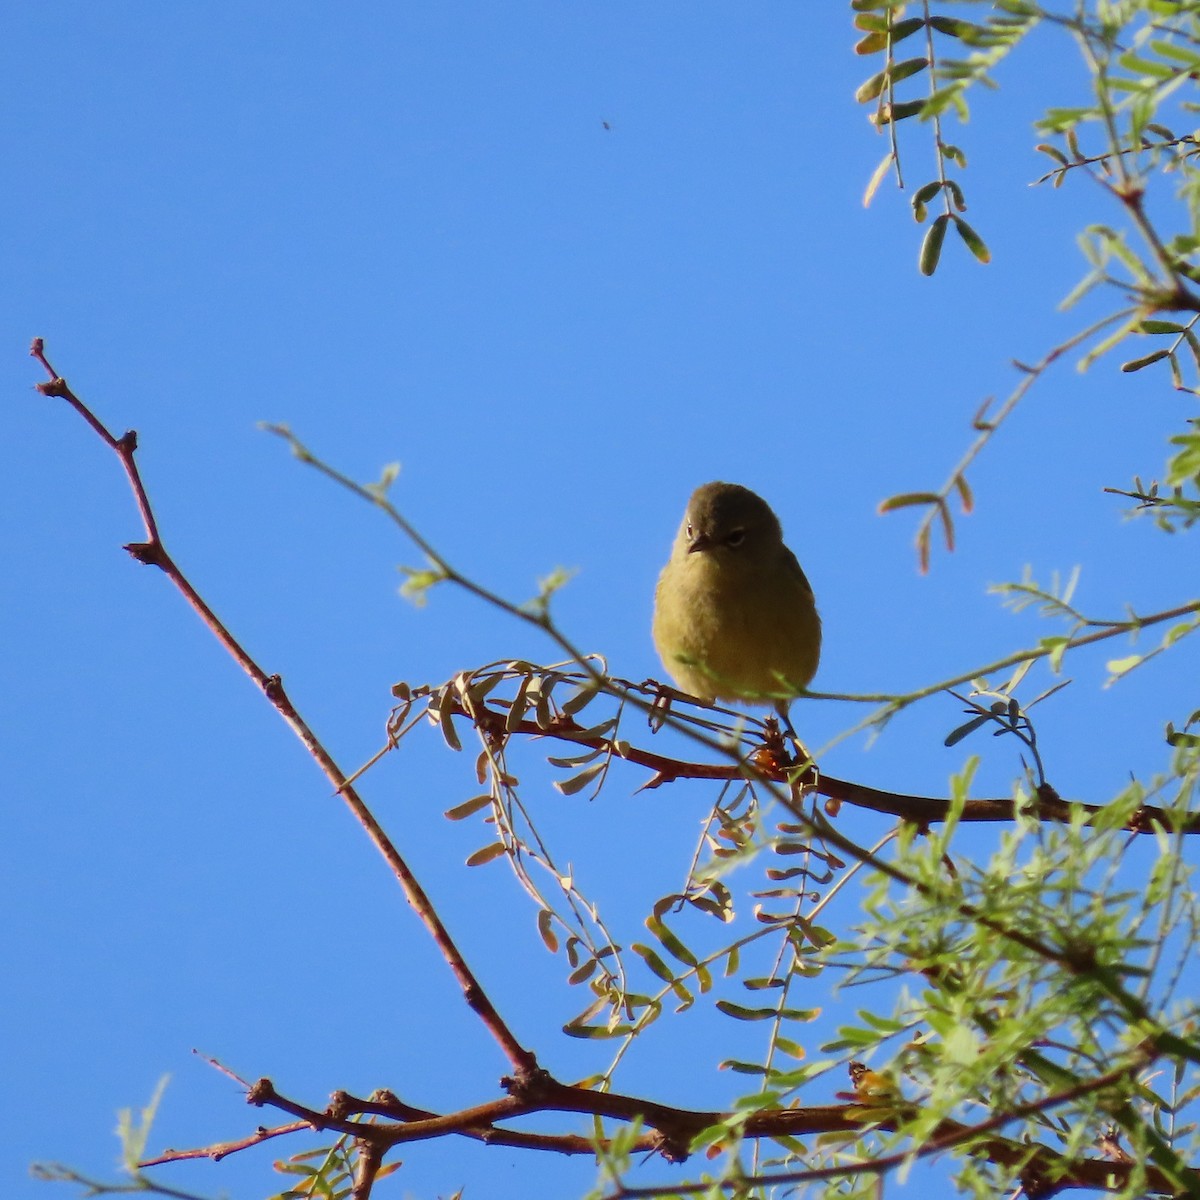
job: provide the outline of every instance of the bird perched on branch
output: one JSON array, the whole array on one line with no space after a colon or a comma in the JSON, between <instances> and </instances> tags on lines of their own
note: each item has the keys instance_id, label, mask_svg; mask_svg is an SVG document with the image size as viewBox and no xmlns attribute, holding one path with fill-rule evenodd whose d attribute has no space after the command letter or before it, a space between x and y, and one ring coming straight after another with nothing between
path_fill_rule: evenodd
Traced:
<instances>
[{"instance_id":1,"label":"bird perched on branch","mask_svg":"<svg viewBox=\"0 0 1200 1200\"><path fill-rule=\"evenodd\" d=\"M668 561L657 583L652 633L665 668L682 690L703 700L730 699L775 705L784 714L789 700L807 687L817 670L821 646L821 625L811 587L795 555L783 542L781 523L769 505L754 492L737 484L714 482L699 487L691 496Z\"/></svg>"}]
</instances>

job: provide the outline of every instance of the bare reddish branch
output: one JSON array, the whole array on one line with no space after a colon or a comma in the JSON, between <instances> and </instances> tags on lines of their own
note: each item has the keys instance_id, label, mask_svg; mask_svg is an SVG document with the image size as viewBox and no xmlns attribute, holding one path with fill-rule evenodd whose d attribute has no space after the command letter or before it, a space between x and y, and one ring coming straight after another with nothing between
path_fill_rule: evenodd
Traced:
<instances>
[{"instance_id":1,"label":"bare reddish branch","mask_svg":"<svg viewBox=\"0 0 1200 1200\"><path fill-rule=\"evenodd\" d=\"M574 745L603 750L654 773L642 790L660 787L676 780L734 780L746 778L745 768L737 763L703 763L663 756L608 737L592 735L570 717L557 717L546 726L524 717L507 731L533 737L551 737ZM884 791L819 772L805 788L829 799L924 825L946 821L951 806L948 799ZM1181 823L1178 814L1149 804L1139 809L1128 824L1129 832L1147 834L1160 827L1187 834L1200 833L1200 814L1194 814ZM959 817L963 822L993 823L1013 821L1018 811L1017 803L1012 797L968 799ZM1074 807L1046 788L1031 807L1039 817L1067 822ZM755 767L768 781L786 783L789 763L781 763L774 769L759 760ZM479 710L473 713L459 703L450 710L478 724ZM1093 816L1102 812L1103 806L1081 804L1084 811ZM506 714L488 708L488 713L503 724Z\"/></svg>"},{"instance_id":2,"label":"bare reddish branch","mask_svg":"<svg viewBox=\"0 0 1200 1200\"><path fill-rule=\"evenodd\" d=\"M138 1163L139 1170L172 1162L205 1158L216 1162L231 1154L259 1145L276 1137L312 1130L308 1121L297 1121L291 1123L270 1128L260 1126L252 1135L200 1148L180 1151L169 1150L154 1158Z\"/></svg>"},{"instance_id":3,"label":"bare reddish branch","mask_svg":"<svg viewBox=\"0 0 1200 1200\"><path fill-rule=\"evenodd\" d=\"M369 1139L360 1139L351 1195L351 1200L369 1200L374 1181L382 1165L383 1151Z\"/></svg>"},{"instance_id":4,"label":"bare reddish branch","mask_svg":"<svg viewBox=\"0 0 1200 1200\"><path fill-rule=\"evenodd\" d=\"M164 548L135 458L137 435L132 430L117 440L52 367L45 354L43 339L37 338L30 351L52 378L37 388L45 395L66 400L117 455L133 490L145 530L146 541L125 547L141 562L160 567L220 643L262 691L302 743L364 829L393 872L408 901L438 947L459 984L468 1003L504 1051L512 1069L519 1075L537 1070L536 1056L517 1041L476 979L415 876L347 778L287 697L280 675L269 675L258 665L211 610Z\"/></svg>"},{"instance_id":5,"label":"bare reddish branch","mask_svg":"<svg viewBox=\"0 0 1200 1200\"><path fill-rule=\"evenodd\" d=\"M214 1069L240 1085L243 1089L248 1090L251 1084L215 1058L193 1049L192 1053L203 1060Z\"/></svg>"},{"instance_id":6,"label":"bare reddish branch","mask_svg":"<svg viewBox=\"0 0 1200 1200\"><path fill-rule=\"evenodd\" d=\"M183 1159L218 1158L285 1132L325 1127L352 1134L361 1149L369 1147L377 1171L385 1154L399 1144L451 1135L466 1136L487 1144L569 1154L595 1154L595 1143L581 1136L498 1129L496 1122L543 1113L571 1112L624 1121L640 1120L647 1128L632 1148L679 1164L689 1157L692 1139L701 1131L729 1121L748 1139L840 1134L855 1139L871 1127L895 1131L919 1112L919 1106L902 1102L893 1105L859 1102L765 1110L747 1117L725 1112L676 1108L638 1097L560 1084L542 1075L519 1087L519 1094L444 1115L406 1105L384 1091L367 1100L336 1092L330 1107L320 1114L278 1094L269 1080L259 1080L248 1099L308 1118L291 1125L259 1130L249 1138L186 1151L172 1151L138 1165L143 1168ZM760 1181L783 1184L865 1173L880 1175L918 1157L930 1157L967 1144L997 1164L1021 1168L1023 1178L1061 1188L1107 1188L1127 1180L1137 1163L1104 1147L1100 1158L1070 1158L1043 1144L1004 1138L998 1133L1006 1124L1112 1087L1144 1068L1148 1060L1140 1055L1116 1069L972 1125L948 1118L940 1121L923 1145L865 1161L818 1169L764 1174ZM620 1196L647 1197L706 1189L707 1184L623 1189ZM1143 1163L1149 1190L1169 1193L1174 1190L1164 1173ZM393 1118L394 1123L352 1121L354 1114Z\"/></svg>"}]
</instances>

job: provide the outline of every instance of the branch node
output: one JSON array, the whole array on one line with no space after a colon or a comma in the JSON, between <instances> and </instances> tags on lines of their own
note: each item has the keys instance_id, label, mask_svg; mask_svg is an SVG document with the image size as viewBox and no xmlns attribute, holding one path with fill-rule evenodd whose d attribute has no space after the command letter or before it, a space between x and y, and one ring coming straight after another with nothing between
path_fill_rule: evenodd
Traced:
<instances>
[{"instance_id":1,"label":"branch node","mask_svg":"<svg viewBox=\"0 0 1200 1200\"><path fill-rule=\"evenodd\" d=\"M1021 1189L1027 1200L1047 1200L1063 1188L1061 1182L1055 1183L1050 1181L1036 1163L1031 1163L1020 1173Z\"/></svg>"},{"instance_id":2,"label":"branch node","mask_svg":"<svg viewBox=\"0 0 1200 1200\"><path fill-rule=\"evenodd\" d=\"M659 1129L652 1133L650 1139L653 1149L668 1162L674 1164L683 1164L690 1156L689 1143L686 1138L682 1138Z\"/></svg>"},{"instance_id":3,"label":"branch node","mask_svg":"<svg viewBox=\"0 0 1200 1200\"><path fill-rule=\"evenodd\" d=\"M514 1075L501 1077L500 1085L512 1097L523 1102L537 1104L550 1102L550 1095L561 1087L546 1070L537 1065L536 1059L532 1054L528 1054L526 1064Z\"/></svg>"},{"instance_id":4,"label":"branch node","mask_svg":"<svg viewBox=\"0 0 1200 1200\"><path fill-rule=\"evenodd\" d=\"M36 390L45 396L53 398L66 398L69 394L69 389L64 378L57 376L49 381L35 384Z\"/></svg>"},{"instance_id":5,"label":"branch node","mask_svg":"<svg viewBox=\"0 0 1200 1200\"><path fill-rule=\"evenodd\" d=\"M1130 832L1142 834L1149 833L1153 828L1150 816L1143 805L1132 813L1127 823L1127 827Z\"/></svg>"},{"instance_id":6,"label":"branch node","mask_svg":"<svg viewBox=\"0 0 1200 1200\"><path fill-rule=\"evenodd\" d=\"M263 1077L254 1083L248 1090L246 1099L249 1104L261 1107L279 1098L272 1082L267 1078Z\"/></svg>"},{"instance_id":7,"label":"branch node","mask_svg":"<svg viewBox=\"0 0 1200 1200\"><path fill-rule=\"evenodd\" d=\"M165 553L161 544L157 542L139 542L126 544L123 548L135 559L145 565L156 566L160 568L165 568L166 560Z\"/></svg>"}]
</instances>

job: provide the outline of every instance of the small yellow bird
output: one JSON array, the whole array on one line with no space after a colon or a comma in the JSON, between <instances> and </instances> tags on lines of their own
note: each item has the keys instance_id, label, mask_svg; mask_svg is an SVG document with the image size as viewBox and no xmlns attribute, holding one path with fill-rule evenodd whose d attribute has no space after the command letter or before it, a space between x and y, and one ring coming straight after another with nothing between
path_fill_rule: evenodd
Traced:
<instances>
[{"instance_id":1,"label":"small yellow bird","mask_svg":"<svg viewBox=\"0 0 1200 1200\"><path fill-rule=\"evenodd\" d=\"M817 670L821 646L821 625L811 586L793 552L783 543L781 523L765 500L741 485L713 481L698 488L691 496L668 561L657 583L652 633L655 645L666 669L681 689L703 700L726 699L775 704L783 713L787 701L806 688Z\"/></svg>"}]
</instances>

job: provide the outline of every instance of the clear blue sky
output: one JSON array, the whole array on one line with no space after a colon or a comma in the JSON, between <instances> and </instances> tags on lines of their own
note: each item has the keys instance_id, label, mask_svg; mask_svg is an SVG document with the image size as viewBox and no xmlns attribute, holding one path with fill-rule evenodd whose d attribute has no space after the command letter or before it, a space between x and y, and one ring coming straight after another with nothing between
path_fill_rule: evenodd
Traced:
<instances>
[{"instance_id":1,"label":"clear blue sky","mask_svg":"<svg viewBox=\"0 0 1200 1200\"><path fill-rule=\"evenodd\" d=\"M491 659L553 655L530 630L442 590L421 610L397 598L397 565L420 560L377 516L296 463L256 422L285 420L315 451L363 480L399 459L398 506L463 570L518 601L556 564L579 569L555 610L572 637L633 680L659 672L648 631L652 587L691 488L714 477L745 482L773 502L820 598L828 645L817 686L830 691L905 690L1028 643L1049 629L1003 612L988 583L1082 565L1081 607L1105 616L1191 598L1195 553L1122 516L1102 487L1157 473L1182 402L1157 380L1059 368L973 474L980 511L961 525L961 550L917 576L908 516L876 517L882 496L938 486L967 443L977 404L1017 382L1008 360L1037 358L1082 319L1054 309L1082 271L1072 233L1087 220L1116 220L1095 188L1030 189L1044 168L1029 131L1040 104L1072 100L1066 50L1040 41L954 136L967 150L969 217L994 250L985 269L952 244L934 280L915 271L920 231L889 184L866 211L860 195L885 146L851 96L871 68L853 56L848 6L648 3L163 4L28 4L10 13L2 57L6 178L3 543L4 968L1 1193L50 1195L24 1173L36 1158L112 1175L115 1110L145 1103L162 1073L172 1075L152 1149L234 1138L270 1116L244 1109L234 1086L190 1056L192 1046L319 1105L330 1090L390 1087L412 1103L439 1109L488 1100L504 1067L388 875L296 742L160 576L119 549L142 534L118 463L72 413L35 393L31 336L113 430L138 429L141 465L170 550L236 635L288 691L343 765L356 766L380 745L394 681L435 682ZM365 792L432 894L497 1003L550 1070L568 1079L601 1067L605 1052L558 1032L585 1001L535 936L532 911L500 864L469 872L461 862L486 836L439 814L476 791L469 755L451 757L430 732L369 776ZM541 790L531 796L590 890L636 938L648 902L681 880L707 797L676 788L633 796L633 774L590 803ZM1063 794L1101 802L1160 751L1165 702L1184 685L1185 666L1165 663L1104 692L1101 652L1044 717L1051 774ZM949 700L898 720L871 749L854 740L830 752L826 770L880 786L939 795L970 752L986 752L980 791L1006 787L1016 760L1007 744L941 746L958 710ZM571 1196L594 1178L591 1165L439 1143L412 1147L392 1195ZM701 1012L656 1031L619 1083L671 1102L720 1105L736 1093ZM268 1162L301 1146L280 1143L224 1163L167 1170L165 1183L246 1197L282 1188ZM815 743L858 714L810 703L801 720ZM923 136L907 130L910 184L932 172Z\"/></svg>"}]
</instances>

